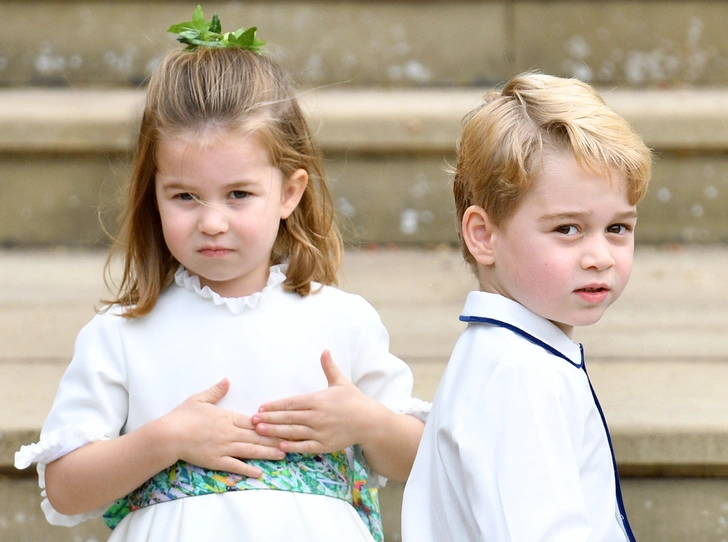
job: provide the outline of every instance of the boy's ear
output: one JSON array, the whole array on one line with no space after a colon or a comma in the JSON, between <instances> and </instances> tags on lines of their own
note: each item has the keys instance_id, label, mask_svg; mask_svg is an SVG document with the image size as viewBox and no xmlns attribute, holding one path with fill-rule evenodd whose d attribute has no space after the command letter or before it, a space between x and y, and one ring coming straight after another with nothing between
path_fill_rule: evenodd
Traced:
<instances>
[{"instance_id":1,"label":"boy's ear","mask_svg":"<svg viewBox=\"0 0 728 542\"><path fill-rule=\"evenodd\" d=\"M489 219L487 212L481 207L473 205L465 210L462 222L462 229L464 241L469 251L477 262L483 265L492 265L495 261L492 241L493 239L494 227Z\"/></svg>"},{"instance_id":2,"label":"boy's ear","mask_svg":"<svg viewBox=\"0 0 728 542\"><path fill-rule=\"evenodd\" d=\"M297 169L288 179L284 181L281 204L282 204L281 213L281 218L286 219L291 215L297 206L306 188L308 181L308 174L306 170L302 169Z\"/></svg>"}]
</instances>

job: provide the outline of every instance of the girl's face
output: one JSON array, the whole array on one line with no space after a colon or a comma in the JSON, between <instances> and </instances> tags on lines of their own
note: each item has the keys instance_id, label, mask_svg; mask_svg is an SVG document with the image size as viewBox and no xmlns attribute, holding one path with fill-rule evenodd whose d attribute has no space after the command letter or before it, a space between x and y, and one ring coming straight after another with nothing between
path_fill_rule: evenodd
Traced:
<instances>
[{"instance_id":1,"label":"girl's face","mask_svg":"<svg viewBox=\"0 0 728 542\"><path fill-rule=\"evenodd\" d=\"M156 195L165 241L172 255L192 274L198 275L202 286L208 286L223 297L242 297L262 290L268 279L271 251L277 237L280 220L288 217L295 210L309 178L304 170L299 169L288 179L284 179L282 172L272 164L268 153L254 135L208 130L201 133L193 132L159 140L156 157L158 169L155 182Z\"/></svg>"},{"instance_id":2,"label":"girl's face","mask_svg":"<svg viewBox=\"0 0 728 542\"><path fill-rule=\"evenodd\" d=\"M637 218L636 207L628 202L625 179L615 173L613 179L587 172L581 169L571 154L548 152L544 156L544 168L515 212L501 227L493 227L490 239L492 250L492 265L486 266L487 288L517 301L539 315L550 320L570 336L574 326L592 324L599 320L607 308L620 296L630 276L633 258L634 234Z\"/></svg>"}]
</instances>

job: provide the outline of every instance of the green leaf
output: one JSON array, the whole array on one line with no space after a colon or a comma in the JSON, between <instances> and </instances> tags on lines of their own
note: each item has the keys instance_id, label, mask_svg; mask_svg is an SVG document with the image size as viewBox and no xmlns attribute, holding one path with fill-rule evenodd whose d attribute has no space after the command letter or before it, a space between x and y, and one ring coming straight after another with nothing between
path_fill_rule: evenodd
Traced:
<instances>
[{"instance_id":1,"label":"green leaf","mask_svg":"<svg viewBox=\"0 0 728 542\"><path fill-rule=\"evenodd\" d=\"M233 32L222 33L221 22L216 12L210 22L205 21L204 12L199 4L193 12L192 21L178 23L170 26L167 32L178 34L177 40L186 45L186 50L193 50L200 46L217 48L224 47L247 49L259 54L265 42L254 37L257 27L252 27L246 30L241 28Z\"/></svg>"},{"instance_id":2,"label":"green leaf","mask_svg":"<svg viewBox=\"0 0 728 542\"><path fill-rule=\"evenodd\" d=\"M220 34L221 32L221 24L217 13L214 13L209 29L212 32Z\"/></svg>"},{"instance_id":3,"label":"green leaf","mask_svg":"<svg viewBox=\"0 0 728 542\"><path fill-rule=\"evenodd\" d=\"M241 28L236 31L227 34L227 41L233 46L250 50L254 52L259 52L260 48L265 45L264 41L255 38L255 32L257 31L257 27L252 27L246 30Z\"/></svg>"},{"instance_id":4,"label":"green leaf","mask_svg":"<svg viewBox=\"0 0 728 542\"><path fill-rule=\"evenodd\" d=\"M193 13L192 23L194 27L201 31L207 30L209 27L205 20L201 5L197 5Z\"/></svg>"},{"instance_id":5,"label":"green leaf","mask_svg":"<svg viewBox=\"0 0 728 542\"><path fill-rule=\"evenodd\" d=\"M173 25L168 28L167 32L174 33L178 34L188 30L192 30L196 31L195 27L193 26L191 22L184 22L182 23L178 23Z\"/></svg>"}]
</instances>

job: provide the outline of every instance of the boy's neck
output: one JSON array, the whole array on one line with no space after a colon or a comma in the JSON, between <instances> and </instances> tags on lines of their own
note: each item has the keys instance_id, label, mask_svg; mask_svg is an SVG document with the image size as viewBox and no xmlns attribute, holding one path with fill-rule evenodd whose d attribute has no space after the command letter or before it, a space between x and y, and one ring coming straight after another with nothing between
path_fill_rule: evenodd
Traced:
<instances>
[{"instance_id":1,"label":"boy's neck","mask_svg":"<svg viewBox=\"0 0 728 542\"><path fill-rule=\"evenodd\" d=\"M476 275L478 282L480 291L493 294L499 295L520 304L538 316L548 319L544 316L533 311L518 300L512 297L498 288L488 280L488 273L479 269L478 273ZM548 320L557 327L570 339L572 339L573 335L574 326L551 320Z\"/></svg>"}]
</instances>

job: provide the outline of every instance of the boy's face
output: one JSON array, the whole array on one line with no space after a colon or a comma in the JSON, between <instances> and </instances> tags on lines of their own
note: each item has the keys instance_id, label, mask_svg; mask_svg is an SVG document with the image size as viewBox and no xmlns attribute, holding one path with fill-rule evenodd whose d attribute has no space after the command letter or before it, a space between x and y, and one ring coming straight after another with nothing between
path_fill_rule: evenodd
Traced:
<instances>
[{"instance_id":1,"label":"boy's face","mask_svg":"<svg viewBox=\"0 0 728 542\"><path fill-rule=\"evenodd\" d=\"M634 230L637 220L636 207L628 202L625 179L615 173L612 179L582 170L570 153L544 153L542 172L535 178L531 188L513 215L500 227L494 227L491 239L494 263L487 272L490 286L497 292L517 301L537 314L550 320L570 336L574 326L587 325L597 322L606 310L621 294L625 287L631 272L634 244Z\"/></svg>"}]
</instances>

